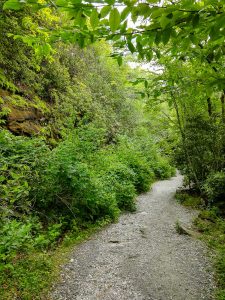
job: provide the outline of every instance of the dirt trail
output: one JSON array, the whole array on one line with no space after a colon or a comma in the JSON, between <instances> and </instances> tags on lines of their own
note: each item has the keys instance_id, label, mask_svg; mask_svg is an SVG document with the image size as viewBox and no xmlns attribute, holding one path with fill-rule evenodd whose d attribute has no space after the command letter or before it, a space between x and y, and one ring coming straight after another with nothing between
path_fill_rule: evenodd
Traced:
<instances>
[{"instance_id":1,"label":"dirt trail","mask_svg":"<svg viewBox=\"0 0 225 300\"><path fill-rule=\"evenodd\" d=\"M155 183L151 192L140 196L138 200L138 209L136 213L122 215L118 223L110 226L86 242L75 248L71 256L71 261L62 268L62 280L54 289L51 299L58 300L164 300L191 300L212 299L211 295L214 285L211 267L206 256L206 249L203 243L188 236L177 234L174 226L177 219L189 225L196 213L192 212L177 204L173 198L175 191L181 184L182 180L181 175L171 179Z\"/></svg>"}]
</instances>

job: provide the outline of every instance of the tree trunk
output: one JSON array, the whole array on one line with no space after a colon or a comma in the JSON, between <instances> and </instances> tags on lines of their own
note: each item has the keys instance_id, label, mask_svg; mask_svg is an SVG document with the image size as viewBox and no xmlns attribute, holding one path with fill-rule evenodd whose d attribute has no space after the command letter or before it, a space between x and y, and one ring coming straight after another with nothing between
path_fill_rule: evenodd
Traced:
<instances>
[{"instance_id":1,"label":"tree trunk","mask_svg":"<svg viewBox=\"0 0 225 300\"><path fill-rule=\"evenodd\" d=\"M194 177L195 183L197 187L197 188L201 193L201 189L200 184L194 169L192 165L192 164L188 151L186 144L186 138L185 133L182 127L180 115L178 106L174 95L171 92L171 96L173 100L174 107L175 109L178 122L179 129L181 134L183 146L184 147L184 151L187 163L188 163L189 170L191 171Z\"/></svg>"}]
</instances>

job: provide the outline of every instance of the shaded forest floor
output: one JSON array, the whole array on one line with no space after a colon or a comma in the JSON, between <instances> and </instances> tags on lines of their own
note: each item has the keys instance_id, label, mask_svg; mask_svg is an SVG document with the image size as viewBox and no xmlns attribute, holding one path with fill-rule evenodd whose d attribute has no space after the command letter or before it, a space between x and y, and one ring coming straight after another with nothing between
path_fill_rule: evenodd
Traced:
<instances>
[{"instance_id":1,"label":"shaded forest floor","mask_svg":"<svg viewBox=\"0 0 225 300\"><path fill-rule=\"evenodd\" d=\"M154 184L151 192L144 194L138 198L138 208L136 213L122 215L118 223L111 225L105 230L97 234L91 239L80 245L72 252L70 262L63 266L60 283L56 285L51 297L56 300L77 299L83 300L90 299L114 299L163 300L167 299L180 300L188 299L189 300L212 299L214 284L212 267L207 256L206 246L200 241L185 235L180 235L176 232L175 225L178 219L182 224L190 225L197 213L181 206L174 200L175 191L182 183L182 176L177 176L170 180L160 181Z\"/></svg>"}]
</instances>

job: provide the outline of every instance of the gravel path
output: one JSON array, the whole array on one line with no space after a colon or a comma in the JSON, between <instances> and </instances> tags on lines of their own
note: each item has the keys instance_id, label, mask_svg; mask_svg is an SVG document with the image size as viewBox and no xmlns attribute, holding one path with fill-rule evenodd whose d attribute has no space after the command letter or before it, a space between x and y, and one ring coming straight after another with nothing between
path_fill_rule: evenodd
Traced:
<instances>
[{"instance_id":1,"label":"gravel path","mask_svg":"<svg viewBox=\"0 0 225 300\"><path fill-rule=\"evenodd\" d=\"M57 300L159 300L188 300L213 299L211 295L214 285L211 267L206 255L206 249L203 243L188 236L177 234L174 225L178 218L182 223L189 224L196 213L177 204L173 198L176 189L181 185L182 177L178 176L169 180L161 181L154 184L152 191L138 197L138 211L133 214L123 214L117 224L113 224L101 232L93 236L93 238L78 246L71 255L71 261L62 268L61 282L56 285L52 294L52 299Z\"/></svg>"}]
</instances>

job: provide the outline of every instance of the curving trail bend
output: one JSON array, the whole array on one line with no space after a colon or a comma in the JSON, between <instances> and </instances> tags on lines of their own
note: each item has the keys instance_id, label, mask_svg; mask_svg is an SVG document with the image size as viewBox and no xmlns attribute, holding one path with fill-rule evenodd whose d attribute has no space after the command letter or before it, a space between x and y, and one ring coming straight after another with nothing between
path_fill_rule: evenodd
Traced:
<instances>
[{"instance_id":1,"label":"curving trail bend","mask_svg":"<svg viewBox=\"0 0 225 300\"><path fill-rule=\"evenodd\" d=\"M169 180L159 181L153 185L152 191L138 197L138 208L135 214L123 214L118 223L111 225L74 249L70 262L63 266L60 283L56 284L51 295L52 300L171 300L190 300L213 299L212 294L214 287L213 274L210 263L206 255L207 249L203 243L188 236L177 234L174 225L178 218L182 223L190 224L196 213L177 204L173 197L176 190L182 183L182 177L178 176Z\"/></svg>"}]
</instances>

